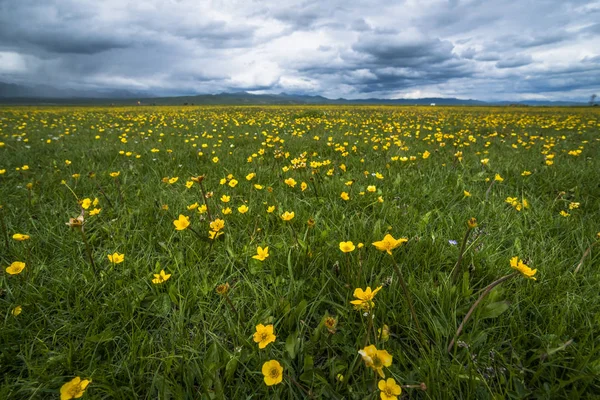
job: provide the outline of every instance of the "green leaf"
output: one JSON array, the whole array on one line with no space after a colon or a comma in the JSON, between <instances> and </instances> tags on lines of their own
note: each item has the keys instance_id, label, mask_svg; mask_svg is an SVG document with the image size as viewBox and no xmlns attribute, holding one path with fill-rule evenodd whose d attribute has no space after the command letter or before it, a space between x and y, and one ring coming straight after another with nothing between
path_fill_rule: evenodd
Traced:
<instances>
[{"instance_id":1,"label":"green leaf","mask_svg":"<svg viewBox=\"0 0 600 400\"><path fill-rule=\"evenodd\" d=\"M291 359L295 359L298 345L298 335L296 331L295 331L287 337L285 346L286 350L290 356Z\"/></svg>"},{"instance_id":2,"label":"green leaf","mask_svg":"<svg viewBox=\"0 0 600 400\"><path fill-rule=\"evenodd\" d=\"M304 359L303 366L303 370L304 372L311 371L314 367L314 360L312 356L305 356Z\"/></svg>"},{"instance_id":3,"label":"green leaf","mask_svg":"<svg viewBox=\"0 0 600 400\"><path fill-rule=\"evenodd\" d=\"M232 357L227 363L225 369L225 378L227 381L231 380L237 369L239 363L237 358L236 357Z\"/></svg>"},{"instance_id":4,"label":"green leaf","mask_svg":"<svg viewBox=\"0 0 600 400\"><path fill-rule=\"evenodd\" d=\"M168 294L166 293L161 293L155 300L153 305L155 309L156 314L160 316L164 317L168 315L171 309L171 301Z\"/></svg>"},{"instance_id":5,"label":"green leaf","mask_svg":"<svg viewBox=\"0 0 600 400\"><path fill-rule=\"evenodd\" d=\"M495 302L487 305L483 308L480 314L480 319L496 318L507 310L508 310L510 303L507 301L498 301L500 302Z\"/></svg>"},{"instance_id":6,"label":"green leaf","mask_svg":"<svg viewBox=\"0 0 600 400\"><path fill-rule=\"evenodd\" d=\"M428 212L427 212L420 220L418 224L419 231L423 231L429 223L433 210Z\"/></svg>"}]
</instances>

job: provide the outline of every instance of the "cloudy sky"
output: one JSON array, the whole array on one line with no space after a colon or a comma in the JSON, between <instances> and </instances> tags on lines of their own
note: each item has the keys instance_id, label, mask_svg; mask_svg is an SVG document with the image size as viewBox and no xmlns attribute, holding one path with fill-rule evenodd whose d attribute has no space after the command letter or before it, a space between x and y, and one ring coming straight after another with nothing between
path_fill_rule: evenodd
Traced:
<instances>
[{"instance_id":1,"label":"cloudy sky","mask_svg":"<svg viewBox=\"0 0 600 400\"><path fill-rule=\"evenodd\" d=\"M0 0L0 82L30 85L46 84L68 89L85 90L119 89L163 95L249 91L260 93L293 93L352 98L380 97L385 98L453 97L487 100L514 100L531 99L587 101L592 93L600 94L600 1L536 0L409 0L402 1L363 0L216 0Z\"/></svg>"}]
</instances>

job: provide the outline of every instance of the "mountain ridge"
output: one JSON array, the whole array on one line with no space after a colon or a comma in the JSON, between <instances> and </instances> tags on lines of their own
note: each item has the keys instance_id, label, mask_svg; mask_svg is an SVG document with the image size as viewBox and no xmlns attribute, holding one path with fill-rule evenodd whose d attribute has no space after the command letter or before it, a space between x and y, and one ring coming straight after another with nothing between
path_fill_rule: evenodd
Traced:
<instances>
[{"instance_id":1,"label":"mountain ridge","mask_svg":"<svg viewBox=\"0 0 600 400\"><path fill-rule=\"evenodd\" d=\"M0 104L31 105L131 105L141 104L146 105L296 105L396 105L479 105L483 106L492 105L569 106L586 106L587 102L530 100L516 101L484 101L473 99L430 97L411 99L402 98L394 99L369 98L365 99L347 99L343 98L331 99L318 95L290 94L286 93L274 94L254 94L242 91L211 94L201 94L181 96L153 96L149 93L124 90L98 90L84 91L72 89L61 89L48 85L27 86L0 82Z\"/></svg>"}]
</instances>

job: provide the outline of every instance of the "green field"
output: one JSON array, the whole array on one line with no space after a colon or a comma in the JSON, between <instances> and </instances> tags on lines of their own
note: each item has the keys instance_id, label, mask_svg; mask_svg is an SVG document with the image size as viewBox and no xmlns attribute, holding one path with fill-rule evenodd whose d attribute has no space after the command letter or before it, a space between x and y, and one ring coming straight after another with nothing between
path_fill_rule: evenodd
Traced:
<instances>
[{"instance_id":1,"label":"green field","mask_svg":"<svg viewBox=\"0 0 600 400\"><path fill-rule=\"evenodd\" d=\"M600 178L600 110L589 108L534 108L275 106L263 107L0 108L0 368L0 399L59 399L61 387L76 377L90 380L82 399L366 399L391 398L377 387L381 377L359 351L371 344L393 357L379 372L402 386L402 398L450 399L585 398L600 396L600 255ZM464 317L489 284L508 275L476 307L451 350L447 350ZM275 339L261 349L253 339L258 324L273 325ZM355 289L380 288L373 300L357 310L353 305ZM284 369L270 386L261 371L268 360L276 360ZM387 253L372 245L387 235L408 239ZM510 266L514 256L536 272L532 280ZM259 247L268 247L268 257L254 257ZM190 221L188 225L176 230L175 220ZM28 240L14 240L13 234L30 235ZM280 216L287 211L295 215L287 222Z\"/></svg>"}]
</instances>

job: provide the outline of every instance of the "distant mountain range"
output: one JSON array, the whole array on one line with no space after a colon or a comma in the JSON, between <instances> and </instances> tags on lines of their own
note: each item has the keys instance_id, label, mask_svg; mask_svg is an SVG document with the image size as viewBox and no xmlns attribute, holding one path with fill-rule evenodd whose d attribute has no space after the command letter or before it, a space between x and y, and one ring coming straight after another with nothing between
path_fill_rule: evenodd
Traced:
<instances>
[{"instance_id":1,"label":"distant mountain range","mask_svg":"<svg viewBox=\"0 0 600 400\"><path fill-rule=\"evenodd\" d=\"M135 105L139 103L144 105L294 105L328 104L335 105L432 105L504 105L561 106L587 106L587 102L555 101L520 101L516 102L502 101L491 101L487 102L470 99L446 98L390 99L371 98L367 99L351 100L342 98L331 99L321 96L298 95L285 93L277 94L253 94L242 92L164 97L157 97L145 92L136 92L124 90L93 90L85 91L73 89L61 89L48 85L27 86L0 82L0 104L33 105L106 105L110 104L119 105Z\"/></svg>"}]
</instances>

